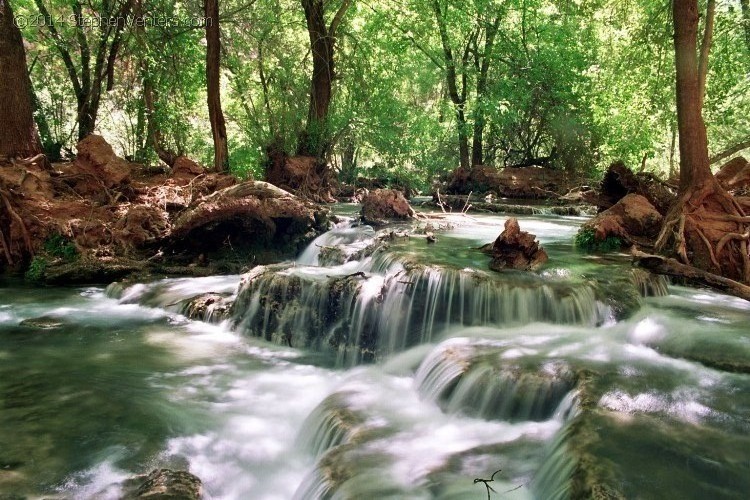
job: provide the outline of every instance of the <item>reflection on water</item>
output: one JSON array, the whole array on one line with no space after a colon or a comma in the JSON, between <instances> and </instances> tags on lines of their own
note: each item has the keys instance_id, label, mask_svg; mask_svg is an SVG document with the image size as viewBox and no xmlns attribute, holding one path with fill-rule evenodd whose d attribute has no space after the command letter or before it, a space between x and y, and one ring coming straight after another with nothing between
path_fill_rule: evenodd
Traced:
<instances>
[{"instance_id":1,"label":"reflection on water","mask_svg":"<svg viewBox=\"0 0 750 500\"><path fill-rule=\"evenodd\" d=\"M750 356L749 303L708 292L670 286L669 296L644 298L627 319L616 321L606 312L626 291L618 281L604 301L594 281L628 275L625 257L585 258L573 251L569 241L581 220L561 217L520 217L522 229L538 234L550 253L550 263L537 277L514 274L495 276L485 273L486 258L472 248L493 240L502 228L503 216L447 216L451 228L429 247L422 238L396 238L374 256L360 253L377 239L373 229L345 224L324 236L293 265L276 266L245 279L253 293L242 294L239 276L170 280L127 287L35 289L11 284L0 289L0 497L119 498L123 480L158 466L187 469L202 478L207 494L213 499L366 498L486 498L486 490L472 478L487 478L498 469L492 498L589 498L592 491L615 491L627 498L743 498L750 487ZM190 321L176 313L184 300L210 291L237 299L233 320L213 325ZM320 266L320 247L338 247L349 263Z\"/></svg>"}]
</instances>

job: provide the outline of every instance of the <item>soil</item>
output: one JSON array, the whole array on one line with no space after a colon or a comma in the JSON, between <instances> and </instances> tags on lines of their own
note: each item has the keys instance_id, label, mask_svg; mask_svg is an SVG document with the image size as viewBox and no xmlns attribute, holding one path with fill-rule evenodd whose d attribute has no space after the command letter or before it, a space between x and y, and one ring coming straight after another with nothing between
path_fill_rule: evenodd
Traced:
<instances>
[{"instance_id":1,"label":"soil","mask_svg":"<svg viewBox=\"0 0 750 500\"><path fill-rule=\"evenodd\" d=\"M201 166L186 157L178 157L171 175L153 175L146 167L118 158L102 137L91 135L79 143L79 154L75 161L50 166L44 160L32 163L16 162L0 166L0 271L19 272L31 268L34 278L58 282L102 282L137 273L168 273L201 275L222 270L231 272L256 263L278 260L293 253L327 227L328 210L264 182L240 182L232 176L205 172Z\"/></svg>"}]
</instances>

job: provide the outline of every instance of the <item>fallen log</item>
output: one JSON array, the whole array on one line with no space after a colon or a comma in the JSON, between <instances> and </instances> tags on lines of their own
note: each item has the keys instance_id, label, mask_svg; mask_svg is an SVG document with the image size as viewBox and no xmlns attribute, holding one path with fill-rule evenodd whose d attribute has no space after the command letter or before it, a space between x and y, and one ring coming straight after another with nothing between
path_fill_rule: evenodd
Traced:
<instances>
[{"instance_id":1,"label":"fallen log","mask_svg":"<svg viewBox=\"0 0 750 500\"><path fill-rule=\"evenodd\" d=\"M705 286L716 290L725 293L750 301L750 287L740 282L681 263L677 260L656 255L647 254L638 250L632 250L633 263L654 273L681 278L693 284Z\"/></svg>"}]
</instances>

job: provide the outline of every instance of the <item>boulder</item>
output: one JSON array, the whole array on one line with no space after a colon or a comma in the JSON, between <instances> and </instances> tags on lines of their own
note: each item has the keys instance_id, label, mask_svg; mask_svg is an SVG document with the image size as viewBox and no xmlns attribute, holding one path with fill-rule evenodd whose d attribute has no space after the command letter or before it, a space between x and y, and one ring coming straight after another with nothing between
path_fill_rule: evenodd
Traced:
<instances>
[{"instance_id":1,"label":"boulder","mask_svg":"<svg viewBox=\"0 0 750 500\"><path fill-rule=\"evenodd\" d=\"M131 170L131 164L115 154L112 148L102 136L92 134L78 142L77 146L78 154L71 170L80 175L89 175L106 188L113 188L130 182Z\"/></svg>"},{"instance_id":2,"label":"boulder","mask_svg":"<svg viewBox=\"0 0 750 500\"><path fill-rule=\"evenodd\" d=\"M596 203L602 211L610 208L629 194L637 194L645 197L658 212L665 215L675 198L674 192L653 175L648 173L634 174L623 162L615 162L607 169L600 186L600 193Z\"/></svg>"},{"instance_id":3,"label":"boulder","mask_svg":"<svg viewBox=\"0 0 750 500\"><path fill-rule=\"evenodd\" d=\"M284 190L265 182L257 181L247 181L218 191L210 195L199 198L175 220L170 237L173 247L196 254L213 252L224 249L254 248L261 244L280 250L297 250L297 246L313 236L318 226L325 223L325 215L319 212L316 205L304 201Z\"/></svg>"},{"instance_id":4,"label":"boulder","mask_svg":"<svg viewBox=\"0 0 750 500\"><path fill-rule=\"evenodd\" d=\"M727 190L733 190L745 187L750 184L750 163L744 158L740 156L732 159L723 165L715 176L721 187Z\"/></svg>"},{"instance_id":5,"label":"boulder","mask_svg":"<svg viewBox=\"0 0 750 500\"><path fill-rule=\"evenodd\" d=\"M384 224L389 220L406 220L414 217L414 212L401 191L390 189L377 189L365 195L362 201L362 209L361 213L363 221L368 224L375 225L380 225Z\"/></svg>"},{"instance_id":6,"label":"boulder","mask_svg":"<svg viewBox=\"0 0 750 500\"><path fill-rule=\"evenodd\" d=\"M204 494L201 479L186 471L176 471L168 469L157 469L144 476L139 476L128 481L126 485L126 491L121 500L147 499L152 500L200 500Z\"/></svg>"},{"instance_id":7,"label":"boulder","mask_svg":"<svg viewBox=\"0 0 750 500\"><path fill-rule=\"evenodd\" d=\"M614 205L584 224L581 230L593 229L596 240L603 241L610 237L618 237L626 244L636 243L641 246L652 247L661 229L663 218L657 209L643 196L636 194L628 194Z\"/></svg>"},{"instance_id":8,"label":"boulder","mask_svg":"<svg viewBox=\"0 0 750 500\"><path fill-rule=\"evenodd\" d=\"M504 231L498 237L494 243L485 245L481 250L492 257L489 267L493 270L498 271L505 269L530 270L538 268L548 260L548 255L536 240L536 236L521 230L517 218L509 218L505 223Z\"/></svg>"},{"instance_id":9,"label":"boulder","mask_svg":"<svg viewBox=\"0 0 750 500\"><path fill-rule=\"evenodd\" d=\"M184 155L180 155L175 160L171 174L173 178L186 178L190 179L205 173L205 169L196 162Z\"/></svg>"},{"instance_id":10,"label":"boulder","mask_svg":"<svg viewBox=\"0 0 750 500\"><path fill-rule=\"evenodd\" d=\"M539 167L526 167L497 169L490 166L478 165L469 169L461 167L450 174L446 190L446 194L466 195L471 192L475 194L492 192L501 197L529 199L542 199L555 198L569 191L575 184L575 180L569 178L569 174L565 171Z\"/></svg>"}]
</instances>

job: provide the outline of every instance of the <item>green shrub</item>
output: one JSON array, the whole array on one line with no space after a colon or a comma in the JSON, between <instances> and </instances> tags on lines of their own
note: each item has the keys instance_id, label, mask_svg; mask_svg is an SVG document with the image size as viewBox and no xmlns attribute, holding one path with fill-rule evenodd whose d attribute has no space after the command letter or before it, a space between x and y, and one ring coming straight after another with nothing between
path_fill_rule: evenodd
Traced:
<instances>
[{"instance_id":1,"label":"green shrub","mask_svg":"<svg viewBox=\"0 0 750 500\"><path fill-rule=\"evenodd\" d=\"M72 261L79 255L74 243L67 238L58 233L52 233L45 241L43 247L44 251L51 256L54 257L62 258L67 261Z\"/></svg>"},{"instance_id":2,"label":"green shrub","mask_svg":"<svg viewBox=\"0 0 750 500\"><path fill-rule=\"evenodd\" d=\"M623 243L621 238L614 236L609 236L603 240L597 240L594 229L590 227L582 227L575 236L574 241L575 247L581 251L588 253L603 253L615 251L621 249Z\"/></svg>"},{"instance_id":3,"label":"green shrub","mask_svg":"<svg viewBox=\"0 0 750 500\"><path fill-rule=\"evenodd\" d=\"M26 278L31 281L42 281L44 277L48 263L45 257L35 256L32 260L25 274Z\"/></svg>"}]
</instances>

